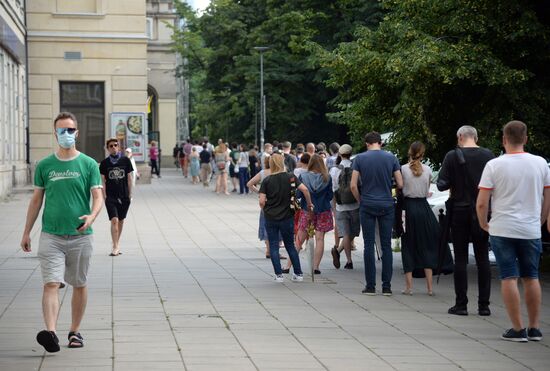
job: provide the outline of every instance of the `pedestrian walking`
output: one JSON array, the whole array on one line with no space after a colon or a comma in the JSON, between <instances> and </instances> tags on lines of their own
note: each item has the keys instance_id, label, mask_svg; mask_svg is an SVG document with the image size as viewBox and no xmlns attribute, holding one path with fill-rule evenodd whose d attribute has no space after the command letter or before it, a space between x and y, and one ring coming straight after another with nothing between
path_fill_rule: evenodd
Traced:
<instances>
[{"instance_id":1,"label":"pedestrian walking","mask_svg":"<svg viewBox=\"0 0 550 371\"><path fill-rule=\"evenodd\" d=\"M180 146L178 148L177 156L177 160L181 169L182 173L182 175L185 175L186 161L186 157L184 149L185 142L182 142Z\"/></svg>"},{"instance_id":2,"label":"pedestrian walking","mask_svg":"<svg viewBox=\"0 0 550 371\"><path fill-rule=\"evenodd\" d=\"M197 149L194 145L190 156L190 175L192 178L192 184L198 184L199 182L200 168L200 163L199 152L198 154Z\"/></svg>"},{"instance_id":3,"label":"pedestrian walking","mask_svg":"<svg viewBox=\"0 0 550 371\"><path fill-rule=\"evenodd\" d=\"M308 189L292 174L286 173L284 165L284 157L278 154L275 154L270 157L270 164L271 174L265 178L261 185L260 192L259 203L265 215L266 230L268 235L270 250L270 256L274 269L276 282L283 282L284 278L282 274L282 270L279 258L279 250L278 241L281 234L286 249L293 266L293 273L292 280L300 282L303 281L303 275L298 254L294 245L293 220L294 209L292 207L296 190L301 191L305 198L308 210L312 210L313 206Z\"/></svg>"},{"instance_id":4,"label":"pedestrian walking","mask_svg":"<svg viewBox=\"0 0 550 371\"><path fill-rule=\"evenodd\" d=\"M479 185L479 194L477 200L477 214L480 227L490 235L490 244L495 255L500 274L502 298L513 327L504 332L502 339L516 342L537 341L543 340L540 328L541 290L539 279L539 265L542 248L541 239L541 226L547 219L550 209L550 173L547 162L542 158L525 152L523 147L527 142L527 127L522 121L511 121L503 127L503 143L505 154L488 162L483 171ZM522 280L528 317L528 327L524 328L521 315L520 293L518 289L518 276ZM491 203L491 217L489 222L489 203Z\"/></svg>"},{"instance_id":5,"label":"pedestrian walking","mask_svg":"<svg viewBox=\"0 0 550 371\"><path fill-rule=\"evenodd\" d=\"M260 156L260 164L262 167L262 169L265 169L265 159L270 157L273 152L273 145L270 143L266 143L265 142L263 151Z\"/></svg>"},{"instance_id":6,"label":"pedestrian walking","mask_svg":"<svg viewBox=\"0 0 550 371\"><path fill-rule=\"evenodd\" d=\"M259 163L257 148L251 148L248 154L249 154L250 170L250 177L251 179L255 177L257 173L261 170L261 166Z\"/></svg>"},{"instance_id":7,"label":"pedestrian walking","mask_svg":"<svg viewBox=\"0 0 550 371\"><path fill-rule=\"evenodd\" d=\"M200 176L204 187L209 187L210 176L212 172L211 164L211 160L212 156L210 151L209 151L206 142L203 146L203 151L199 154L200 160Z\"/></svg>"},{"instance_id":8,"label":"pedestrian walking","mask_svg":"<svg viewBox=\"0 0 550 371\"><path fill-rule=\"evenodd\" d=\"M394 155L381 149L382 141L380 134L376 132L370 132L365 137L367 151L357 156L354 160L351 187L355 198L360 204L360 219L364 242L364 256L366 287L362 292L368 295L376 295L376 271L374 251L375 231L376 222L378 222L382 255L382 293L386 296L392 295L391 284L393 269L393 258L391 246L391 236L394 219L394 200L392 196L392 177L395 181L397 188L401 189L403 185L399 162ZM361 190L359 193L359 179L361 183Z\"/></svg>"},{"instance_id":9,"label":"pedestrian walking","mask_svg":"<svg viewBox=\"0 0 550 371\"><path fill-rule=\"evenodd\" d=\"M227 188L227 177L230 158L229 157L226 144L222 142L215 148L215 159L217 172L216 187L216 194L221 192L227 195L229 195Z\"/></svg>"},{"instance_id":10,"label":"pedestrian walking","mask_svg":"<svg viewBox=\"0 0 550 371\"><path fill-rule=\"evenodd\" d=\"M300 159L297 163L297 165L293 173L298 177L302 174L306 172L307 172L307 168L311 157L308 153L304 153L300 158Z\"/></svg>"},{"instance_id":11,"label":"pedestrian walking","mask_svg":"<svg viewBox=\"0 0 550 371\"><path fill-rule=\"evenodd\" d=\"M136 180L140 178L140 174L139 174L135 160L133 156L133 153L131 148L126 148L125 153L127 158L130 160L132 167L133 170L131 174L132 182L132 186L133 190L136 184Z\"/></svg>"},{"instance_id":12,"label":"pedestrian walking","mask_svg":"<svg viewBox=\"0 0 550 371\"><path fill-rule=\"evenodd\" d=\"M259 187L265 178L271 174L271 171L269 165L269 161L270 157L265 157L265 169L262 170L251 179L250 179L246 186L253 192L259 193ZM266 249L265 254L266 259L270 258L269 240L267 234L265 226L265 217L262 209L260 209L259 219L258 236L259 240L265 242ZM286 256L280 255L279 254L280 260L285 260ZM280 236L278 243L279 247L282 240Z\"/></svg>"},{"instance_id":13,"label":"pedestrian walking","mask_svg":"<svg viewBox=\"0 0 550 371\"><path fill-rule=\"evenodd\" d=\"M295 156L291 154L291 146L292 146L291 142L287 141L286 141L282 143L284 160L286 171L292 174L297 165L297 161Z\"/></svg>"},{"instance_id":14,"label":"pedestrian walking","mask_svg":"<svg viewBox=\"0 0 550 371\"><path fill-rule=\"evenodd\" d=\"M183 147L184 157L184 166L183 173L185 178L187 178L189 173L189 168L190 156L192 151L193 145L191 141L189 137Z\"/></svg>"},{"instance_id":15,"label":"pedestrian walking","mask_svg":"<svg viewBox=\"0 0 550 371\"><path fill-rule=\"evenodd\" d=\"M333 167L337 166L336 161L339 154L339 150L340 146L338 142L332 142L329 147L330 155L326 160L326 164L327 168L330 172Z\"/></svg>"},{"instance_id":16,"label":"pedestrian walking","mask_svg":"<svg viewBox=\"0 0 550 371\"><path fill-rule=\"evenodd\" d=\"M231 144L231 150L229 154L230 158L230 163L229 172L230 178L233 188L231 192L237 192L237 185L239 178L239 173L238 175L239 170L238 163L239 157L239 153L240 153L235 142L234 142L232 143Z\"/></svg>"},{"instance_id":17,"label":"pedestrian walking","mask_svg":"<svg viewBox=\"0 0 550 371\"><path fill-rule=\"evenodd\" d=\"M28 210L21 245L24 252L31 252L31 240L30 235L43 203L45 196L46 201L42 217L42 232L40 238L38 254L44 286L42 300L43 316L46 328L37 334L37 341L49 352L56 352L60 350L59 341L56 331L60 305L58 291L66 282L73 286L72 301L72 319L68 335L69 348L80 348L84 346L83 338L79 332L87 302L87 275L92 253L92 225L100 211L103 203L101 178L96 161L77 150L75 146L78 133L76 116L68 112L61 112L54 121L55 136L60 148L55 153L41 160L36 166L34 180L35 189ZM92 197L93 203L90 209L90 202Z\"/></svg>"},{"instance_id":18,"label":"pedestrian walking","mask_svg":"<svg viewBox=\"0 0 550 371\"><path fill-rule=\"evenodd\" d=\"M180 148L179 143L176 143L173 149L173 154L172 156L174 160L174 164L176 168L179 168L180 166L179 158L178 157L180 150Z\"/></svg>"},{"instance_id":19,"label":"pedestrian walking","mask_svg":"<svg viewBox=\"0 0 550 371\"><path fill-rule=\"evenodd\" d=\"M238 173L239 179L239 192L242 196L242 194L248 194L249 190L247 186L247 182L249 181L249 168L250 164L249 157L246 145L240 144L240 150L238 156L238 160L236 165L239 169Z\"/></svg>"},{"instance_id":20,"label":"pedestrian walking","mask_svg":"<svg viewBox=\"0 0 550 371\"><path fill-rule=\"evenodd\" d=\"M494 158L493 153L487 149L477 146L478 137L476 128L465 125L457 130L457 148L447 153L438 176L437 187L441 192L450 188L450 202L447 214L452 215L450 224L454 255L454 273L455 305L448 310L448 314L463 315L468 315L467 305L468 301L467 293L468 287L468 280L467 269L469 250L469 243L472 241L478 273L478 315L487 316L491 314L490 308L491 274L488 253L488 234L480 228L477 218L475 208L478 191L477 186L480 180L482 172L487 162Z\"/></svg>"},{"instance_id":21,"label":"pedestrian walking","mask_svg":"<svg viewBox=\"0 0 550 371\"><path fill-rule=\"evenodd\" d=\"M160 174L160 170L158 162L159 158L159 150L157 146L157 142L155 141L151 141L151 146L149 150L149 155L151 166L151 175L156 174L158 178L161 178Z\"/></svg>"},{"instance_id":22,"label":"pedestrian walking","mask_svg":"<svg viewBox=\"0 0 550 371\"><path fill-rule=\"evenodd\" d=\"M332 187L334 194L336 228L335 232L337 239L342 238L342 248L337 244L332 248L331 253L333 260L333 264L338 270L340 267L340 252L344 250L346 257L345 269L353 269L353 265L351 253L352 243L355 237L359 236L360 230L359 204L353 195L351 189L352 163L350 159L352 154L352 148L348 143L338 147L338 153L340 157L340 162L336 161L330 172L332 183Z\"/></svg>"},{"instance_id":23,"label":"pedestrian walking","mask_svg":"<svg viewBox=\"0 0 550 371\"><path fill-rule=\"evenodd\" d=\"M334 228L331 206L331 201L333 197L332 182L322 158L318 154L314 154L311 158L308 165L308 171L302 174L299 179L309 192L314 206L313 212L301 212L298 224L297 245L299 250L308 235L308 228L311 223L314 227L315 233L314 270L314 274L320 274L320 264L323 256L324 248L324 240L325 234ZM302 198L302 210L308 210L306 200Z\"/></svg>"},{"instance_id":24,"label":"pedestrian walking","mask_svg":"<svg viewBox=\"0 0 550 371\"><path fill-rule=\"evenodd\" d=\"M106 147L110 155L101 162L99 167L103 185L103 196L105 200L105 205L111 225L112 250L109 256L117 256L121 254L120 249L120 238L122 233L124 222L128 212L131 202L133 186L132 181L132 175L133 169L131 161L119 151L119 144L117 138L109 138L106 142Z\"/></svg>"},{"instance_id":25,"label":"pedestrian walking","mask_svg":"<svg viewBox=\"0 0 550 371\"><path fill-rule=\"evenodd\" d=\"M425 277L428 295L433 296L432 276L434 271L438 268L438 253L440 230L439 224L427 200L430 192L431 169L421 162L425 152L425 145L418 141L411 144L408 152L409 162L401 167L403 182L403 209L405 213L405 225L404 232L401 238L401 253L406 285L402 293L406 295L413 295L413 277ZM452 259L448 247L444 252L446 257L444 270L448 273L452 270Z\"/></svg>"}]
</instances>

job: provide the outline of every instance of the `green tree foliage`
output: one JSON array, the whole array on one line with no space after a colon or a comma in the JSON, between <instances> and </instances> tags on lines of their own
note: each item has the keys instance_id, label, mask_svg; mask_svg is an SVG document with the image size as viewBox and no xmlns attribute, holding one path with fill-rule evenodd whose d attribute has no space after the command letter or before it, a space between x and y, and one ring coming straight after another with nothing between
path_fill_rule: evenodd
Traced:
<instances>
[{"instance_id":1,"label":"green tree foliage","mask_svg":"<svg viewBox=\"0 0 550 371\"><path fill-rule=\"evenodd\" d=\"M314 0L213 0L205 12L199 16L183 3L177 3L178 14L186 20L186 29L173 31L177 51L189 61L185 68L178 72L191 78L191 120L195 126L193 133L202 135L206 132L212 137L222 137L231 140L254 141L256 122L259 119L259 54L253 48L257 46L269 46L270 50L264 53L264 85L267 105L267 140L336 140L339 135L336 126L327 117L328 107L327 102L335 98L335 90L323 84L327 75L314 63L311 50L305 47L309 41L315 41L324 48L331 50L344 40L351 40L356 26L375 24L380 17L377 1L343 0L333 1Z\"/></svg>"},{"instance_id":2,"label":"green tree foliage","mask_svg":"<svg viewBox=\"0 0 550 371\"><path fill-rule=\"evenodd\" d=\"M370 130L393 131L392 147L404 158L408 145L415 140L422 140L428 143L430 157L437 162L441 161L446 151L453 147L457 128L464 124L471 124L479 130L481 143L499 152L502 125L512 119L524 120L528 125L530 133L530 151L550 155L550 77L547 67L550 61L548 13L538 1L488 0L387 0L382 2L386 14L376 30L363 27L356 29L353 40L341 43L335 50L330 51L317 44L310 44L329 74L327 85L339 91L334 103L333 119L348 126L356 146L361 146L364 134Z\"/></svg>"}]
</instances>

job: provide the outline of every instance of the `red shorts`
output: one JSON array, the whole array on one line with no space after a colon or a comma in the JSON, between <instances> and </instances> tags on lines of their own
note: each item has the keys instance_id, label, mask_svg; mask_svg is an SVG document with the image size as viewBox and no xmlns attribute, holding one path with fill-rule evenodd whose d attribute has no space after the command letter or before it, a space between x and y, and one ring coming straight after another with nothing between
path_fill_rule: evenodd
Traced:
<instances>
[{"instance_id":1,"label":"red shorts","mask_svg":"<svg viewBox=\"0 0 550 371\"><path fill-rule=\"evenodd\" d=\"M310 220L313 225L316 232L328 232L332 230L334 226L333 221L333 215L331 209L323 212L317 213L312 213L301 211L298 222L298 230L307 231Z\"/></svg>"}]
</instances>

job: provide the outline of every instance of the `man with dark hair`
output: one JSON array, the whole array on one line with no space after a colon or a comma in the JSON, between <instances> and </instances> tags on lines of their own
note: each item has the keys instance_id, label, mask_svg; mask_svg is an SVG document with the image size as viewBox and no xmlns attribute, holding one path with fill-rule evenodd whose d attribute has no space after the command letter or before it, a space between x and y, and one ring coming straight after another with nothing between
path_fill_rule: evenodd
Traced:
<instances>
[{"instance_id":1,"label":"man with dark hair","mask_svg":"<svg viewBox=\"0 0 550 371\"><path fill-rule=\"evenodd\" d=\"M43 288L42 307L46 329L37 333L37 341L49 352L56 352L60 350L56 329L60 306L59 301L58 289L65 286L64 281L73 286L72 303L72 320L68 336L70 349L83 347L83 337L78 333L87 303L87 274L93 249L91 236L92 232L91 226L102 208L101 178L96 161L75 149L75 145L78 134L77 121L73 113L61 112L54 121L54 135L60 147L55 153L41 160L35 169L34 184L35 188L28 210L21 245L24 252L31 252L31 242L30 235L43 203L45 196L46 201L42 219L42 232L40 238L38 254L44 284ZM94 203L90 209L90 198Z\"/></svg>"},{"instance_id":2,"label":"man with dark hair","mask_svg":"<svg viewBox=\"0 0 550 371\"><path fill-rule=\"evenodd\" d=\"M297 161L295 157L295 156L290 153L291 149L291 143L288 141L286 141L282 143L285 167L287 172L292 173L294 173L293 172L297 165Z\"/></svg>"},{"instance_id":3,"label":"man with dark hair","mask_svg":"<svg viewBox=\"0 0 550 371\"><path fill-rule=\"evenodd\" d=\"M110 256L117 256L121 254L119 242L126 216L131 203L132 193L132 177L128 175L133 172L133 168L130 159L122 155L122 153L119 148L119 144L117 138L109 138L106 142L106 146L109 156L102 161L99 167L103 184L103 193L106 208L111 225L112 249Z\"/></svg>"},{"instance_id":4,"label":"man with dark hair","mask_svg":"<svg viewBox=\"0 0 550 371\"><path fill-rule=\"evenodd\" d=\"M455 305L448 310L448 314L463 315L468 315L467 307L468 301L467 294L468 284L467 269L469 250L469 243L473 242L474 251L478 274L478 315L487 316L491 314L489 307L490 302L491 276L488 254L488 234L479 227L475 211L475 206L478 193L477 186L486 163L495 157L490 150L477 146L477 132L475 128L466 125L459 128L457 132L457 148L447 153L438 176L437 186L440 191L451 189L449 206L453 209L447 211L447 215L451 215L451 236L453 244L454 258L454 271Z\"/></svg>"},{"instance_id":5,"label":"man with dark hair","mask_svg":"<svg viewBox=\"0 0 550 371\"><path fill-rule=\"evenodd\" d=\"M232 193L233 192L237 192L237 185L239 178L239 168L237 164L237 163L239 159L239 151L237 147L237 143L232 141L231 146L231 150L229 155L230 157L230 164L229 173L233 187Z\"/></svg>"},{"instance_id":6,"label":"man with dark hair","mask_svg":"<svg viewBox=\"0 0 550 371\"><path fill-rule=\"evenodd\" d=\"M338 147L341 162L330 170L334 194L335 214L336 225L335 232L335 239L338 243L340 238L343 238L343 242L340 247L337 242L331 251L334 266L339 270L340 264L340 252L344 249L347 261L344 267L346 269L353 269L352 256L351 258L352 244L355 237L359 236L360 228L359 205L351 192L351 185L352 163L350 159L352 154L352 148L348 143Z\"/></svg>"},{"instance_id":7,"label":"man with dark hair","mask_svg":"<svg viewBox=\"0 0 550 371\"><path fill-rule=\"evenodd\" d=\"M329 147L330 155L327 159L326 162L327 169L330 171L332 167L336 166L336 160L338 156L338 153L340 146L337 142L332 142Z\"/></svg>"},{"instance_id":8,"label":"man with dark hair","mask_svg":"<svg viewBox=\"0 0 550 371\"><path fill-rule=\"evenodd\" d=\"M539 281L539 262L542 249L541 238L541 227L547 219L550 209L550 173L547 162L541 157L524 152L524 146L527 141L527 126L521 121L511 121L504 126L503 145L507 153L497 158L489 161L485 167L479 183L479 194L477 200L477 213L480 227L490 235L490 243L499 267L503 300L513 327L504 332L501 339L518 342L537 341L543 340L539 325L541 298L541 289ZM522 280L529 323L527 329L522 326L520 295L517 282L519 276ZM492 217L488 223L488 212L491 201Z\"/></svg>"},{"instance_id":9,"label":"man with dark hair","mask_svg":"<svg viewBox=\"0 0 550 371\"><path fill-rule=\"evenodd\" d=\"M391 284L393 269L393 259L391 247L391 236L394 219L394 200L392 196L392 178L394 178L398 189L404 187L399 162L394 155L381 149L381 135L376 132L370 132L364 137L368 151L359 155L354 159L351 183L351 190L355 198L360 204L360 219L364 241L364 256L366 287L362 292L368 295L376 295L376 270L374 252L375 230L376 221L378 220L382 253L382 293L386 296L392 295ZM361 182L361 192L359 192L359 178Z\"/></svg>"}]
</instances>

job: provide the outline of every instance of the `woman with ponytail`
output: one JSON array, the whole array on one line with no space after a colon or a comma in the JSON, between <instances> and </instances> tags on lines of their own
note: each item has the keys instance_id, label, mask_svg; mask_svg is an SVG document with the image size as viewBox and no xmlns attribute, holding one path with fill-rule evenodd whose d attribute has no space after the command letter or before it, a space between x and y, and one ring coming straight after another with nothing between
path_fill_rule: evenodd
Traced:
<instances>
[{"instance_id":1,"label":"woman with ponytail","mask_svg":"<svg viewBox=\"0 0 550 371\"><path fill-rule=\"evenodd\" d=\"M432 274L438 264L438 253L439 225L427 201L431 177L431 169L421 162L425 152L425 145L418 141L411 144L408 152L409 158L409 163L401 167L404 185L402 190L404 198L405 226L405 232L402 236L402 259L406 282L406 286L402 294L412 295L412 277L426 277L427 291L428 295L433 295L432 282Z\"/></svg>"}]
</instances>

